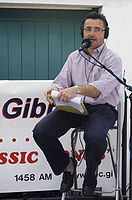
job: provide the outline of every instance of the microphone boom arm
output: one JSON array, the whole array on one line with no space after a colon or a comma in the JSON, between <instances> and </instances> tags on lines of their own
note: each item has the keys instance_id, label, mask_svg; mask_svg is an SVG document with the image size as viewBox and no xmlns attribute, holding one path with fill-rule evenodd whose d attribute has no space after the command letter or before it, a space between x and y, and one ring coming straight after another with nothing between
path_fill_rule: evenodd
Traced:
<instances>
[{"instance_id":1,"label":"microphone boom arm","mask_svg":"<svg viewBox=\"0 0 132 200\"><path fill-rule=\"evenodd\" d=\"M113 71L109 69L104 65L100 62L88 52L87 48L84 48L83 51L84 52L89 56L95 60L96 62L100 64L100 67L105 69L106 70L117 79L120 83L124 85L127 89L128 90L132 92L132 86L128 85L117 76L113 73Z\"/></svg>"}]
</instances>

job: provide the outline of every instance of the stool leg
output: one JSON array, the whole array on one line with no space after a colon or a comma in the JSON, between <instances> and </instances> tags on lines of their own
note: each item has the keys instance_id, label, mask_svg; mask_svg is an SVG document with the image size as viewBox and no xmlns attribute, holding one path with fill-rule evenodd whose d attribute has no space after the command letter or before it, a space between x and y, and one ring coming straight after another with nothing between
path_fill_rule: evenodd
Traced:
<instances>
[{"instance_id":1,"label":"stool leg","mask_svg":"<svg viewBox=\"0 0 132 200\"><path fill-rule=\"evenodd\" d=\"M67 192L63 193L62 194L61 200L65 200L66 198L66 193Z\"/></svg>"},{"instance_id":2,"label":"stool leg","mask_svg":"<svg viewBox=\"0 0 132 200\"><path fill-rule=\"evenodd\" d=\"M78 135L78 129L76 128L72 131L71 138L71 143L72 153L72 157L75 161L76 158L75 157L75 151L76 143ZM74 189L77 189L78 188L77 183L77 179L76 168L75 170L74 183Z\"/></svg>"},{"instance_id":3,"label":"stool leg","mask_svg":"<svg viewBox=\"0 0 132 200\"><path fill-rule=\"evenodd\" d=\"M114 170L115 178L115 198L116 196L115 200L119 200L120 196L120 188L119 184L120 180L119 182L120 170L120 132L118 128L117 129L117 138L116 153L116 162L115 164L113 154L110 141L108 134L107 137L107 139L110 151L111 161L112 159L112 165Z\"/></svg>"},{"instance_id":4,"label":"stool leg","mask_svg":"<svg viewBox=\"0 0 132 200\"><path fill-rule=\"evenodd\" d=\"M111 159L112 160L112 164L114 172L115 178L116 176L116 164L115 164L112 150L110 140L108 135L107 134L107 139L109 147Z\"/></svg>"}]
</instances>

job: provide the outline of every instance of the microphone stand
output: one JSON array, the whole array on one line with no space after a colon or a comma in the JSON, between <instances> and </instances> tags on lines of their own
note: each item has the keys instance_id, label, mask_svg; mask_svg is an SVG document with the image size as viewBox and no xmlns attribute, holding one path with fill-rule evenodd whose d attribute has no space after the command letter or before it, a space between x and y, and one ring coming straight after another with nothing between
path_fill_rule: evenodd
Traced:
<instances>
[{"instance_id":1,"label":"microphone stand","mask_svg":"<svg viewBox=\"0 0 132 200\"><path fill-rule=\"evenodd\" d=\"M84 52L89 56L95 60L96 62L100 64L100 67L105 69L106 70L112 75L123 85L127 88L127 91L128 89L131 93L129 97L130 101L130 154L131 154L132 150L132 86L128 85L113 73L112 70L108 69L106 66L101 63L94 57L88 52L87 48L82 48L84 49L80 49L79 51L83 51ZM132 160L131 155L130 156L130 177L129 179L130 183L129 198L131 200L132 200Z\"/></svg>"},{"instance_id":2,"label":"microphone stand","mask_svg":"<svg viewBox=\"0 0 132 200\"><path fill-rule=\"evenodd\" d=\"M132 200L132 159L131 155L132 149L132 92L129 97L130 101L130 125L131 123L130 128L130 188L129 195L129 199Z\"/></svg>"}]
</instances>

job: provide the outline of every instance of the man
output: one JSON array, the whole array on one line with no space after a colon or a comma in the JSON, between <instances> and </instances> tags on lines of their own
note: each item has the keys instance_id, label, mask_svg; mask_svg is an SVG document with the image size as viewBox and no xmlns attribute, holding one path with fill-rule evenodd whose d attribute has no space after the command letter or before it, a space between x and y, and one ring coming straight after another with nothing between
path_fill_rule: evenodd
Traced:
<instances>
[{"instance_id":1,"label":"man","mask_svg":"<svg viewBox=\"0 0 132 200\"><path fill-rule=\"evenodd\" d=\"M63 174L63 176L60 191L65 192L69 190L72 186L76 162L65 153L63 147L58 138L62 136L72 127L76 127L80 126L84 128L85 153L86 155L86 172L82 188L83 195L85 196L92 195L96 187L97 181L97 169L101 161L101 159L107 147L106 136L109 130L114 124L117 118L117 112L115 108L119 102L119 93L118 93L120 85L118 81L108 72L104 69L98 66L96 62L89 56L83 52L80 54L78 50L70 54L60 73L53 82L52 87L47 91L45 93L48 102L53 103L49 96L52 90L56 90L59 91L58 100L69 102L74 97L78 95L82 95L84 102L89 114L88 116L80 115L63 111L56 109L41 120L34 128L34 139L45 155L53 171L57 175ZM107 48L104 39L107 39L109 34L109 28L105 16L97 13L89 13L82 23L81 30L82 38L91 40L91 46L87 49L89 53L115 73L120 79L122 75L122 63L120 57L115 54L114 52Z\"/></svg>"}]
</instances>

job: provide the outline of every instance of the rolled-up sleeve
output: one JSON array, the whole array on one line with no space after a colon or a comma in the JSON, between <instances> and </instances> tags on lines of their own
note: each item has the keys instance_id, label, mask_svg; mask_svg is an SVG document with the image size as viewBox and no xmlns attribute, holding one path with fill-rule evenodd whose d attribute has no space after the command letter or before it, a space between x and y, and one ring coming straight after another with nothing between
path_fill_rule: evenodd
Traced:
<instances>
[{"instance_id":1,"label":"rolled-up sleeve","mask_svg":"<svg viewBox=\"0 0 132 200\"><path fill-rule=\"evenodd\" d=\"M116 76L121 79L122 79L122 62L119 56L114 56L113 57L107 60L105 65L108 69L112 71L113 75L105 69L102 70L102 74L99 79L90 83L89 84L93 86L99 90L100 92L100 96L97 98L90 98L88 97L86 98L87 102L96 103L105 103L107 102L115 106L117 103L118 105L118 100L117 100L119 96L118 92L120 87L120 83L119 82L116 78ZM115 100L116 100L116 104L114 104Z\"/></svg>"}]
</instances>

